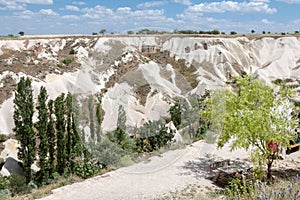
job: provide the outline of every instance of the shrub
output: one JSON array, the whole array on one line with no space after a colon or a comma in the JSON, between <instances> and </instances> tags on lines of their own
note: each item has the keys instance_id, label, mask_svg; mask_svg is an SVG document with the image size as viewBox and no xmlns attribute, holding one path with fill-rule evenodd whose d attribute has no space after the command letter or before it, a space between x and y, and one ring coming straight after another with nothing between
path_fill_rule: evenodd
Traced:
<instances>
[{"instance_id":1,"label":"shrub","mask_svg":"<svg viewBox=\"0 0 300 200\"><path fill-rule=\"evenodd\" d=\"M76 175L83 178L87 178L91 177L96 174L99 173L100 169L99 163L97 159L93 158L92 158L86 154L82 153L81 157L76 157L75 160L75 164L74 171Z\"/></svg>"},{"instance_id":2,"label":"shrub","mask_svg":"<svg viewBox=\"0 0 300 200\"><path fill-rule=\"evenodd\" d=\"M0 142L5 142L3 141L7 140L7 136L2 134L0 134Z\"/></svg>"},{"instance_id":3,"label":"shrub","mask_svg":"<svg viewBox=\"0 0 300 200\"><path fill-rule=\"evenodd\" d=\"M4 190L0 190L0 199L3 200L8 199L12 196L11 191L7 189L2 189Z\"/></svg>"},{"instance_id":4,"label":"shrub","mask_svg":"<svg viewBox=\"0 0 300 200\"><path fill-rule=\"evenodd\" d=\"M9 185L9 181L8 177L4 176L3 177L0 173L0 190L2 190L7 189Z\"/></svg>"},{"instance_id":5,"label":"shrub","mask_svg":"<svg viewBox=\"0 0 300 200\"><path fill-rule=\"evenodd\" d=\"M16 174L14 174L9 177L9 186L8 186L11 191L12 191L13 195L20 194L30 193L29 192L30 190L27 184L26 183L26 178L23 176Z\"/></svg>"},{"instance_id":6,"label":"shrub","mask_svg":"<svg viewBox=\"0 0 300 200\"><path fill-rule=\"evenodd\" d=\"M71 65L72 60L70 59L65 59L61 62L64 64L68 66L70 63Z\"/></svg>"},{"instance_id":7,"label":"shrub","mask_svg":"<svg viewBox=\"0 0 300 200\"><path fill-rule=\"evenodd\" d=\"M118 165L121 158L121 157L125 155L125 153L123 149L122 149L105 137L100 140L102 141L95 144L94 142L90 142L88 143L88 147L91 151L91 155L92 154L94 158L98 159L99 163L100 165L101 163L101 167L109 167Z\"/></svg>"},{"instance_id":8,"label":"shrub","mask_svg":"<svg viewBox=\"0 0 300 200\"><path fill-rule=\"evenodd\" d=\"M71 49L69 53L70 55L74 55L75 54L75 50L73 49Z\"/></svg>"},{"instance_id":9,"label":"shrub","mask_svg":"<svg viewBox=\"0 0 300 200\"><path fill-rule=\"evenodd\" d=\"M292 177L291 181L280 181L276 183L271 185L267 185L266 183L258 182L255 185L255 193L253 194L261 199L268 199L272 200L283 199L289 199L293 200L300 199L300 176Z\"/></svg>"},{"instance_id":10,"label":"shrub","mask_svg":"<svg viewBox=\"0 0 300 200\"><path fill-rule=\"evenodd\" d=\"M253 185L251 181L252 180L246 180L245 176L241 176L243 177L235 177L230 181L228 186L225 189L227 193L227 194L230 198L237 199L241 199L242 196L246 196L250 194L250 193L253 189Z\"/></svg>"}]
</instances>

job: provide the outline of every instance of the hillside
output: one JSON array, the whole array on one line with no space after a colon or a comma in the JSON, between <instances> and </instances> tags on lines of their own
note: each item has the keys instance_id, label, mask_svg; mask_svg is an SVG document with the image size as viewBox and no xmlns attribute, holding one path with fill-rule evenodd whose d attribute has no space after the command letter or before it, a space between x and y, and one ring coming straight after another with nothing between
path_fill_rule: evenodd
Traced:
<instances>
[{"instance_id":1,"label":"hillside","mask_svg":"<svg viewBox=\"0 0 300 200\"><path fill-rule=\"evenodd\" d=\"M223 88L231 78L245 72L253 74L269 84L276 79L286 79L297 80L300 76L300 37L281 37L277 38L267 37L252 39L241 37L230 38L160 35L162 36L116 36L96 37L80 36L58 37L32 37L17 39L6 39L0 40L0 90L1 94L0 103L0 134L12 134L13 122L12 118L13 112L13 91L16 87L16 82L23 76L30 76L33 80L33 85L36 96L41 85L47 88L50 98L54 98L63 92L69 92L83 98L89 95L99 93L103 93L102 108L105 114L102 125L103 131L115 130L119 105L124 105L127 117L126 125L128 129L141 126L145 121L162 119L168 115L167 111L175 96L184 97L194 93L201 94L207 89ZM87 125L82 125L84 130L88 131Z\"/></svg>"}]
</instances>

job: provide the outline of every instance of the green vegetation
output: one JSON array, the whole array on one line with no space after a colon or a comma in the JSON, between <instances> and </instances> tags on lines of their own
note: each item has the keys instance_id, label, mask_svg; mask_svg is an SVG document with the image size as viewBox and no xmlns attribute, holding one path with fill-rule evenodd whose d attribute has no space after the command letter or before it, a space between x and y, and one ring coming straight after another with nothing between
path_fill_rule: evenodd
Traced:
<instances>
[{"instance_id":1,"label":"green vegetation","mask_svg":"<svg viewBox=\"0 0 300 200\"><path fill-rule=\"evenodd\" d=\"M72 60L70 59L65 59L61 62L67 66L71 64L72 62Z\"/></svg>"},{"instance_id":2,"label":"green vegetation","mask_svg":"<svg viewBox=\"0 0 300 200\"><path fill-rule=\"evenodd\" d=\"M71 49L69 53L70 55L74 55L76 53L74 49Z\"/></svg>"},{"instance_id":3,"label":"green vegetation","mask_svg":"<svg viewBox=\"0 0 300 200\"><path fill-rule=\"evenodd\" d=\"M101 29L99 32L100 34L104 34L106 31L106 29Z\"/></svg>"},{"instance_id":4,"label":"green vegetation","mask_svg":"<svg viewBox=\"0 0 300 200\"><path fill-rule=\"evenodd\" d=\"M26 182L29 183L32 179L31 165L34 163L35 157L35 147L36 145L34 128L33 121L34 107L32 90L31 83L31 79L22 77L17 85L17 89L15 93L14 104L14 112L13 117L15 125L14 131L16 136L16 139L20 141L20 145L18 153L18 157L23 163L23 168L26 178Z\"/></svg>"},{"instance_id":5,"label":"green vegetation","mask_svg":"<svg viewBox=\"0 0 300 200\"><path fill-rule=\"evenodd\" d=\"M176 29L172 31L174 32L167 31L163 31L147 29L146 27L146 29L142 29L136 32L136 34L141 35L146 35L163 34L202 34L219 35L220 33L220 31L215 29L211 31L205 31L199 30L201 31L189 30L180 30ZM134 32L129 30L127 33L128 34L134 34Z\"/></svg>"},{"instance_id":6,"label":"green vegetation","mask_svg":"<svg viewBox=\"0 0 300 200\"><path fill-rule=\"evenodd\" d=\"M260 199L277 200L281 199L282 200L295 200L300 198L300 176L296 176L291 178L290 180L280 180L275 182L271 184L267 184L266 182L257 181L253 182L245 179L245 178L240 179L236 178L231 181L228 187L224 190L227 199Z\"/></svg>"},{"instance_id":7,"label":"green vegetation","mask_svg":"<svg viewBox=\"0 0 300 200\"><path fill-rule=\"evenodd\" d=\"M39 139L40 142L38 151L39 159L39 165L41 169L39 172L38 178L40 182L49 178L49 171L48 173L49 168L49 164L47 159L47 155L49 151L48 139L47 135L48 115L49 117L46 101L48 97L46 89L42 86L40 89L40 92L38 96L38 103L37 107L38 115L38 120L35 125L35 126L37 130L37 135Z\"/></svg>"},{"instance_id":8,"label":"green vegetation","mask_svg":"<svg viewBox=\"0 0 300 200\"><path fill-rule=\"evenodd\" d=\"M289 141L293 139L296 135L292 131L296 125L296 121L290 113L295 109L292 103L288 103L288 98L275 93L270 87L257 80L255 80L251 77L245 76L246 77L236 78L233 91L227 90L215 91L210 99L206 103L206 109L200 113L202 117L211 123L211 129L219 134L218 142L218 146L221 147L230 140L232 150L239 148L243 148L251 151L251 158L256 168L256 174L260 179L263 172L263 165L267 165L267 179L271 180L271 168L273 163L279 156L279 146L286 149L289 145ZM280 111L279 107L283 108Z\"/></svg>"},{"instance_id":9,"label":"green vegetation","mask_svg":"<svg viewBox=\"0 0 300 200\"><path fill-rule=\"evenodd\" d=\"M124 107L120 105L118 111L117 128L113 131L103 134L101 128L104 113L101 107L102 95L89 96L85 103L86 108L83 114L79 112L75 97L69 93L60 95L54 100L48 98L46 89L42 86L35 106L33 102L31 83L29 78L22 78L18 84L14 100L15 108L14 115L16 138L20 141L21 147L18 155L23 164L25 177L18 175L14 175L8 178L0 176L0 198L20 194L28 193L36 185L40 187L57 182L61 176L67 179L74 176L82 178L87 178L123 166L130 164L142 157L170 146L175 133L166 125L172 121L177 129L181 129L183 137L188 136L188 143L204 138L208 130L217 134L219 148L230 141L232 149L241 148L251 151L251 157L255 167L254 173L259 181L253 180L246 180L243 176L233 178L225 190L225 195L230 199L246 199L251 196L258 197L268 197L262 195L268 195L274 197L293 198L291 194L298 196L297 189L300 178L296 177L288 188L278 190L277 185L263 186L268 189L262 189L263 165L267 166L267 179L271 179L271 170L274 160L279 158L279 145L283 148L289 147L289 142L296 136L289 131L297 125L291 110L296 111L295 107L288 102L290 93L282 89L278 95L271 88L258 81L244 74L243 77L237 78L231 83L233 90L207 91L201 96L191 95L187 99L177 98L169 110L170 118L163 120L146 122L143 126L134 130L131 136L126 132L126 113ZM76 127L80 123L88 124L90 129L90 136L84 143L85 134ZM32 172L30 166L36 160L40 168L39 172ZM31 122L35 110L38 114L36 123ZM278 85L288 81L275 80ZM291 188L294 193L290 192Z\"/></svg>"}]
</instances>

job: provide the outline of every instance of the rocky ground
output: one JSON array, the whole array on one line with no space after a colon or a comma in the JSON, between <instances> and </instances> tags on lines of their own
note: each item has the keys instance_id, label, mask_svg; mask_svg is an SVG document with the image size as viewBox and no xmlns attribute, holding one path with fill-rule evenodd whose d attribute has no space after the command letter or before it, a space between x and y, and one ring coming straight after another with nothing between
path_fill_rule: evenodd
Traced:
<instances>
[{"instance_id":1,"label":"rocky ground","mask_svg":"<svg viewBox=\"0 0 300 200\"><path fill-rule=\"evenodd\" d=\"M98 176L84 181L53 190L50 196L43 198L43 200L71 200L112 199L139 199L187 199L192 198L187 194L182 196L181 192L191 192L195 193L204 198L206 192L219 189L211 180L206 179L210 174L210 163L228 159L242 161L247 158L248 154L241 150L230 152L228 146L218 150L214 144L208 144L202 141L199 141L189 146L185 149L176 150L167 152L159 156L152 157L149 162L143 162ZM300 170L300 151L296 153L290 154L282 161L277 162L274 170L278 170L277 174L296 172Z\"/></svg>"}]
</instances>

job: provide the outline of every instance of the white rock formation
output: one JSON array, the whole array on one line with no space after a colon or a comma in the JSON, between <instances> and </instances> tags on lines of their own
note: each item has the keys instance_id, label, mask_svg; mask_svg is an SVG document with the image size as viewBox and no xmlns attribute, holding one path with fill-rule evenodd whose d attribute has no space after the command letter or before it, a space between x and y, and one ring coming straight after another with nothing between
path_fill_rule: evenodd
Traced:
<instances>
[{"instance_id":1,"label":"white rock formation","mask_svg":"<svg viewBox=\"0 0 300 200\"><path fill-rule=\"evenodd\" d=\"M62 38L52 37L39 39L31 38L25 38L18 40L0 40L0 90L5 90L7 86L5 78L9 76L16 81L23 75L33 77L34 94L37 95L41 85L46 86L51 99L63 92L69 92L83 96L98 93L104 88L108 91L104 94L102 107L105 112L102 128L106 131L113 130L116 126L118 110L119 105L123 105L127 114L126 126L138 127L147 121L166 117L170 103L175 96L184 97L190 93L196 93L200 94L206 89L214 89L223 87L230 77L238 75L242 72L252 73L269 84L277 78L285 78L300 79L300 39L296 37L284 37L274 38L268 37L250 40L244 37L230 38L212 38L165 36L142 36L98 37L80 36L76 37ZM0 110L0 134L7 134L12 133L13 123L12 117L13 113L13 96L11 95L1 101ZM143 45L154 45L158 52L151 52L154 57L141 53ZM74 67L58 67L64 58L73 59ZM179 71L178 66L166 61L173 59L177 60L184 59L185 66L181 66L184 70ZM138 95L137 89L150 86L149 91ZM191 76L198 82L195 86L191 86ZM75 51L75 55L68 55L71 49ZM183 92L183 88L190 88L187 93ZM168 58L161 52L169 52ZM189 72L193 67L195 71ZM22 67L17 64L22 62Z\"/></svg>"}]
</instances>

